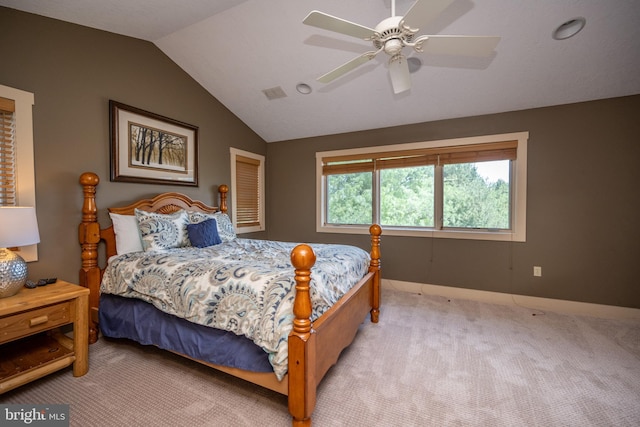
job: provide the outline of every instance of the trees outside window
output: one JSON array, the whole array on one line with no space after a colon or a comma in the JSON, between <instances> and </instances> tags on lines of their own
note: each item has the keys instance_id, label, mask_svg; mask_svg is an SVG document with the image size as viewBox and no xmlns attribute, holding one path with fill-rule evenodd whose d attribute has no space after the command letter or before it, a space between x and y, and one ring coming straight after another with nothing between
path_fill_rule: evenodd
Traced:
<instances>
[{"instance_id":1,"label":"trees outside window","mask_svg":"<svg viewBox=\"0 0 640 427\"><path fill-rule=\"evenodd\" d=\"M406 235L429 235L439 237L474 238L524 241L524 211L526 204L526 155L527 133L513 134L455 140L317 153L319 188L319 218L318 231L358 233L372 223L380 223L387 234Z\"/></svg>"}]
</instances>

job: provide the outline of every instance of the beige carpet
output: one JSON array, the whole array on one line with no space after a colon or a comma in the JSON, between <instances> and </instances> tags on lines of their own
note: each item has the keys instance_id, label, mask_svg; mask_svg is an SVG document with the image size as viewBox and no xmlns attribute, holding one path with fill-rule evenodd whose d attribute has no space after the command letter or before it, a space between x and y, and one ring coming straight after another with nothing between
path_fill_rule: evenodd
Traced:
<instances>
[{"instance_id":1,"label":"beige carpet","mask_svg":"<svg viewBox=\"0 0 640 427\"><path fill-rule=\"evenodd\" d=\"M380 324L363 324L355 341L321 384L314 419L314 426L640 426L640 326L637 322L535 312L521 307L511 307L384 290ZM121 341L102 340L90 347L90 371L85 377L74 378L68 369L0 396L1 403L70 403L71 426L285 426L290 424L285 397L246 383L166 352Z\"/></svg>"}]
</instances>

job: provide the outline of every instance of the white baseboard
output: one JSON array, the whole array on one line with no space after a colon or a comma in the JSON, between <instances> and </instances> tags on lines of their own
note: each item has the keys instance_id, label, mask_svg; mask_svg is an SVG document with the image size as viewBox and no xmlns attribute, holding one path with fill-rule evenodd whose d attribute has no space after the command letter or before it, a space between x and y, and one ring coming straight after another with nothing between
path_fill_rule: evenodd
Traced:
<instances>
[{"instance_id":1,"label":"white baseboard","mask_svg":"<svg viewBox=\"0 0 640 427\"><path fill-rule=\"evenodd\" d=\"M640 309L580 302L527 296L444 286L417 283L386 279L382 279L381 284L383 288L392 289L405 292L440 296L450 298L456 298L503 305L513 305L541 311L550 311L571 314L605 318L635 320L640 321Z\"/></svg>"}]
</instances>

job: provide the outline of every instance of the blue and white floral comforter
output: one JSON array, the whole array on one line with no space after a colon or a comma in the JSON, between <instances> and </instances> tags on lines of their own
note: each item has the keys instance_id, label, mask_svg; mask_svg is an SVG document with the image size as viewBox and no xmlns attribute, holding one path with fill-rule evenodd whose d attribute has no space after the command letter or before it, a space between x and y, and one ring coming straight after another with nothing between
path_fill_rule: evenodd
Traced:
<instances>
[{"instance_id":1,"label":"blue and white floral comforter","mask_svg":"<svg viewBox=\"0 0 640 427\"><path fill-rule=\"evenodd\" d=\"M281 380L287 371L288 337L292 327L295 290L294 269L291 264L290 253L296 244L292 243L237 238L232 241L201 249L188 247L158 252L135 252L114 257L109 263L103 277L101 292L144 300L165 312L199 324L226 330L248 337L267 352L277 378ZM317 258L311 277L312 320L318 318L368 272L369 254L363 250L352 246L319 244L311 244Z\"/></svg>"}]
</instances>

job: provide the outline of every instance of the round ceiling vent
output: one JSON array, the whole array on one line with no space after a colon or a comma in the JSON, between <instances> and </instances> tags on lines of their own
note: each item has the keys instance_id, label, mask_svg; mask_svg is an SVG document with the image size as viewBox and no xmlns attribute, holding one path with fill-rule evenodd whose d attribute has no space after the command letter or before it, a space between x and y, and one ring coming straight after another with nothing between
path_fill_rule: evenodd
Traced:
<instances>
[{"instance_id":1,"label":"round ceiling vent","mask_svg":"<svg viewBox=\"0 0 640 427\"><path fill-rule=\"evenodd\" d=\"M564 40L569 38L575 35L583 29L586 24L586 19L582 17L578 17L565 22L555 29L552 35L553 39L558 40Z\"/></svg>"},{"instance_id":2,"label":"round ceiling vent","mask_svg":"<svg viewBox=\"0 0 640 427\"><path fill-rule=\"evenodd\" d=\"M408 65L409 67L409 71L410 73L414 73L418 71L422 66L422 61L417 57L412 56L407 58Z\"/></svg>"},{"instance_id":3,"label":"round ceiling vent","mask_svg":"<svg viewBox=\"0 0 640 427\"><path fill-rule=\"evenodd\" d=\"M312 89L308 84L304 83L300 83L296 85L296 89L299 93L304 94L310 94L312 91Z\"/></svg>"}]
</instances>

